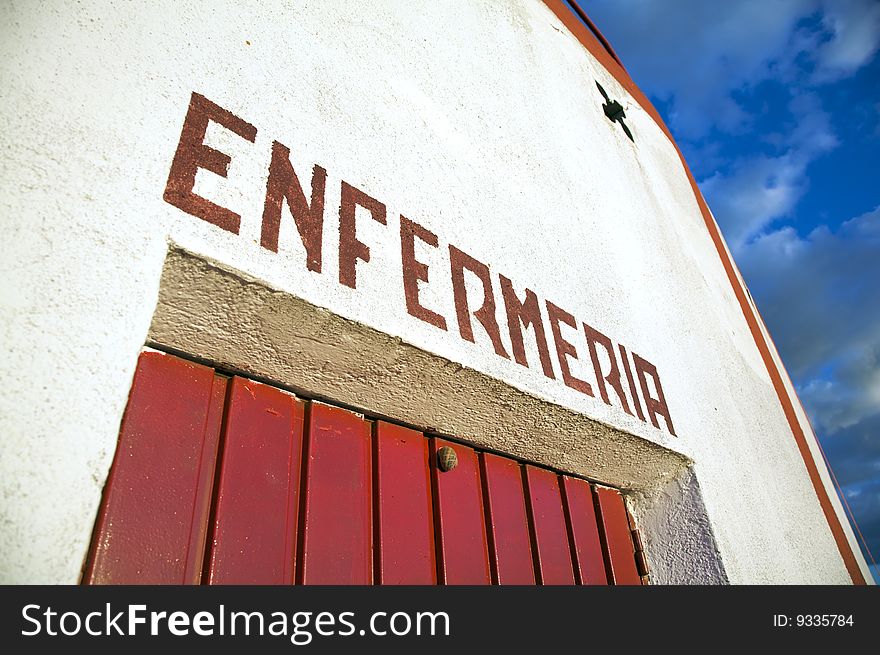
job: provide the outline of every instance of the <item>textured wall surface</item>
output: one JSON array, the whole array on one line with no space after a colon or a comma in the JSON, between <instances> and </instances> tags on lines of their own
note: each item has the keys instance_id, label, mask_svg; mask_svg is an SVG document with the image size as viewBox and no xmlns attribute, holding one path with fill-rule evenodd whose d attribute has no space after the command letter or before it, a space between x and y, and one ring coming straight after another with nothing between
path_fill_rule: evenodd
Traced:
<instances>
[{"instance_id":1,"label":"textured wall surface","mask_svg":"<svg viewBox=\"0 0 880 655\"><path fill-rule=\"evenodd\" d=\"M386 338L468 370L475 381L494 381L531 400L513 414L549 403L555 416L581 416L558 444L524 432L511 436L510 450L638 491L634 502L664 581L687 581L689 561L706 581L844 583L849 580L787 423L671 143L543 3L536 0L426 3L198 2L182 0L134 5L111 2L2 4L0 58L2 136L0 288L0 385L0 581L76 583L112 456L138 352L149 338L170 242L238 274L286 303L300 301L361 328L334 332L321 322L292 325L320 351L338 339ZM237 235L162 199L194 91L253 127L253 140L211 121L204 142L231 157L224 177L203 169L195 174L194 193L241 216ZM326 170L320 273L306 265L307 252L284 202L276 252L260 243L273 141L284 145L308 199L315 164ZM625 411L614 393L603 403L582 327L584 322L656 366L675 433L661 416L657 427ZM472 343L462 336L450 259L460 250L488 268L500 344L471 314ZM527 286L538 297L553 369L548 378L530 331L524 337L528 368L514 361L499 275L510 279L521 299ZM222 331L243 309L202 298L193 319L153 324L153 338L181 339L187 328L195 344L219 340L217 353L234 352L236 335ZM414 257L428 267L418 301L445 321L446 330L408 312L402 280L401 214L435 235L437 246L417 238ZM356 238L370 249L351 273L352 235L339 227L345 182L385 205L385 225L363 207L355 210ZM311 384L253 364L252 372L291 387L332 388L332 381L367 372L359 363L327 356L333 366L310 368ZM559 330L574 349L570 374L591 383L594 397L565 384L547 313L549 300L577 319ZM634 142L604 116L596 81L624 104ZM487 295L478 276L465 270L461 278L472 313ZM621 434L616 473L598 450L613 440ZM252 310L282 333L287 316L264 307ZM661 516L704 536L671 535ZM657 545L682 544L684 555L666 558ZM162 294L187 297L166 275ZM407 370L417 394L418 371ZM286 358L269 350L265 362ZM611 364L599 347L600 367ZM338 346L356 352L358 342Z\"/></svg>"}]
</instances>

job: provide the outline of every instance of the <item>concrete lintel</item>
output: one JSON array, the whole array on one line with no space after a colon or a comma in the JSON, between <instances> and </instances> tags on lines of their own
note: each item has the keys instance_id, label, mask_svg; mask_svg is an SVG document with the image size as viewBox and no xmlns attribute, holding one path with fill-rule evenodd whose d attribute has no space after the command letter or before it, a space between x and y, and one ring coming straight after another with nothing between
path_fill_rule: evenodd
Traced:
<instances>
[{"instance_id":1,"label":"concrete lintel","mask_svg":"<svg viewBox=\"0 0 880 655\"><path fill-rule=\"evenodd\" d=\"M289 294L274 290L257 280L172 246L163 269L158 305L149 332L149 344L208 361L217 367L271 382L303 396L345 405L371 416L387 418L513 456L628 490L646 490L667 485L689 465L687 457L525 392L364 325L346 319Z\"/></svg>"}]
</instances>

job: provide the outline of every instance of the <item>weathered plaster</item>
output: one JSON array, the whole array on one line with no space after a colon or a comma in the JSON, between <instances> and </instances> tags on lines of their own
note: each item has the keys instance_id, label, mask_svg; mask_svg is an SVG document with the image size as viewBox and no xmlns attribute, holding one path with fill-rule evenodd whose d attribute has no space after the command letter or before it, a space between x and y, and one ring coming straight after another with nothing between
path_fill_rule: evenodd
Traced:
<instances>
[{"instance_id":1,"label":"weathered plaster","mask_svg":"<svg viewBox=\"0 0 880 655\"><path fill-rule=\"evenodd\" d=\"M0 553L0 582L76 583L112 456L138 352L171 312L195 312L210 324L173 336L206 343L243 370L259 361L263 376L369 410L356 389L388 405L389 416L422 405L419 421L444 421L465 440L502 443L511 453L645 491L674 483L675 462L695 462L702 508L730 582L845 583L849 580L764 367L670 142L652 121L540 0L417 3L370 0L356 4L168 1L136 5L94 2L1 4L0 81L5 94L0 111L0 205L5 246L0 251ZM498 273L550 300L658 366L678 437L559 383L539 371L497 356L478 327L474 344L458 337L449 277L449 243L489 266L498 299ZM190 96L194 90L258 128L253 144L213 124L205 142L232 157L226 178L202 170L196 175L195 192L242 215L238 236L168 205L162 198ZM260 226L272 141L291 148L291 162L306 187L315 163L328 169L322 274L307 271L302 245L285 207L276 254L260 246ZM234 279L257 282L267 306L182 308L157 302L169 242L216 263ZM338 284L338 210L341 179L387 204L387 226L360 215L357 236L371 248L371 262L358 264L356 290ZM421 299L450 322L445 332L407 314L401 288L400 213L437 234L441 247L419 249L431 273ZM334 350L311 323L296 328L303 357L339 361L339 371L301 366L282 348L288 302L314 308L326 333L408 353L382 367ZM509 399L516 421L531 437L494 434L452 411L463 403L504 419L506 408L485 406L462 390L462 379ZM370 374L390 385L391 371L412 376L407 357L423 362L436 386L456 399L432 397L418 385L406 389L412 400L383 397L360 377ZM635 143L603 116L596 81L624 104ZM237 326L277 336L235 348L245 340ZM575 370L582 378L593 374L581 341ZM223 345L209 336L214 323L229 330ZM696 509L677 520L703 525ZM499 310L500 333L509 352L506 321ZM537 351L526 338L528 361L537 362ZM675 503L657 500L658 516Z\"/></svg>"}]
</instances>

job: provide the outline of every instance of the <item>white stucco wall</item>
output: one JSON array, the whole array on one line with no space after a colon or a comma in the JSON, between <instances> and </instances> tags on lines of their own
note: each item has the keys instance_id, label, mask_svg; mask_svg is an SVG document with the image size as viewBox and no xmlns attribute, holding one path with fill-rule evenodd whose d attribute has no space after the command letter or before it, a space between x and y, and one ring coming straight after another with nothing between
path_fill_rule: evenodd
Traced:
<instances>
[{"instance_id":1,"label":"white stucco wall","mask_svg":"<svg viewBox=\"0 0 880 655\"><path fill-rule=\"evenodd\" d=\"M0 581L73 583L77 580L114 448L136 358L147 337L169 241L273 287L525 391L682 454L692 461L727 577L733 583L847 583L847 574L776 396L670 141L541 1L429 3L177 2L4 3L0 8L0 80L3 90L0 187L2 213L0 358ZM458 336L449 271L449 243L491 267L504 349L511 353L498 273L552 301L658 367L677 437L542 375L531 337L524 337L532 369L498 357L476 321L474 345ZM226 179L200 170L194 192L243 216L237 236L162 201L191 93L196 91L257 128L254 144L212 123L205 142L232 157ZM293 222L284 208L277 254L260 246L260 224L273 139L284 143L307 194L313 164L327 168L323 272L310 272ZM338 213L341 179L387 205L386 227L358 211L357 236L371 249L371 261L358 263L356 290L338 284ZM421 302L446 317L446 332L408 315L402 294L399 214L436 233L440 248L417 246L417 258L429 265L430 284L423 286ZM604 117L595 81L624 103L635 144ZM578 349L577 377L593 380L583 332L565 332ZM560 371L543 311L556 377ZM470 288L476 308L480 287Z\"/></svg>"}]
</instances>

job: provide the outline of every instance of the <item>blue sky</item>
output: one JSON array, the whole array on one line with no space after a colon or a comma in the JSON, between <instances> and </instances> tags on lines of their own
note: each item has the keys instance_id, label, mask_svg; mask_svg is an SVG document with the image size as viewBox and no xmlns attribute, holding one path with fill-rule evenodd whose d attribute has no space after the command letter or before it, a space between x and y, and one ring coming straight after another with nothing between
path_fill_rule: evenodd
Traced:
<instances>
[{"instance_id":1,"label":"blue sky","mask_svg":"<svg viewBox=\"0 0 880 655\"><path fill-rule=\"evenodd\" d=\"M700 0L581 0L581 6L607 37L636 83L647 93L671 129L717 219L808 412L847 501L876 560L880 552L880 222L880 0L732 0L723 3Z\"/></svg>"}]
</instances>

